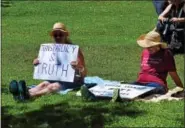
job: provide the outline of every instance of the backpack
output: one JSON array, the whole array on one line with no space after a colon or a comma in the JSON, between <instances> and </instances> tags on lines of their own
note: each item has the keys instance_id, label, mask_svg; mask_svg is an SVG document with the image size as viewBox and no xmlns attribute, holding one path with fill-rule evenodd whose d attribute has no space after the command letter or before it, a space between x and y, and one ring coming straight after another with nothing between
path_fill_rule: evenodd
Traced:
<instances>
[{"instance_id":1,"label":"backpack","mask_svg":"<svg viewBox=\"0 0 185 128\"><path fill-rule=\"evenodd\" d=\"M185 28L177 28L177 24L174 24L174 30L173 28L170 40L169 45L168 47L173 51L176 53L184 53L184 49L185 37L185 30L184 30ZM184 4L179 13L178 17L181 17L182 15L183 10L185 13L185 4L183 3Z\"/></svg>"}]
</instances>

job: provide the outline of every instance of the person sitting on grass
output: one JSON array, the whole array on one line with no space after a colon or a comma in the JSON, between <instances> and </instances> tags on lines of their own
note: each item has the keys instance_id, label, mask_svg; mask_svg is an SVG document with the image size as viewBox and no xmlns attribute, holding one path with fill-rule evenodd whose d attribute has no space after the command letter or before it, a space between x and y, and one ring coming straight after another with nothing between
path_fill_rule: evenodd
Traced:
<instances>
[{"instance_id":1,"label":"person sitting on grass","mask_svg":"<svg viewBox=\"0 0 185 128\"><path fill-rule=\"evenodd\" d=\"M166 81L168 73L178 87L183 88L183 85L177 73L176 68L176 67L173 55L170 50L166 48L167 44L161 42L161 37L159 33L155 31L152 31L144 35L141 35L137 41L138 45L144 48L141 55L141 69L137 79L136 82L129 83L131 84L145 86L151 87L155 87L155 89L151 91L150 90L148 94L145 94L141 97L147 96L153 94L165 94L168 92L168 88L167 81ZM94 100L97 98L84 86L82 86L81 89L82 96L86 99L90 100ZM113 96L112 101L114 102L120 100L119 93L119 89L115 89L113 92Z\"/></svg>"},{"instance_id":2,"label":"person sitting on grass","mask_svg":"<svg viewBox=\"0 0 185 128\"><path fill-rule=\"evenodd\" d=\"M83 85L84 79L84 78L86 75L87 71L85 66L85 62L83 54L81 50L79 50L77 61L72 61L71 64L72 67L75 71L76 76L75 74L74 82L72 83L68 82L54 81L50 81L50 80L42 82L38 85L35 87L28 90L27 90L25 81L22 81L24 80L18 82L15 80L11 81L10 86L10 91L13 95L15 100L23 100L27 99L31 97L35 97L50 93L55 92L66 89L71 88L77 88ZM54 40L55 42L53 43L66 44L72 44L68 37L69 35L69 33L63 23L58 22L53 25L53 28L50 34ZM35 66L39 64L39 61L37 57L33 62L33 66L34 64ZM21 94L22 92L22 96Z\"/></svg>"},{"instance_id":3,"label":"person sitting on grass","mask_svg":"<svg viewBox=\"0 0 185 128\"><path fill-rule=\"evenodd\" d=\"M143 50L141 56L140 71L138 75L138 77L136 81L129 84L144 86L153 87L155 87L155 89L148 92L140 96L141 98L154 94L159 94L163 95L167 93L168 92L167 75L169 74L177 86L183 89L183 85L181 80L176 70L176 66L174 58L172 52L167 48L167 44L163 42L161 42L161 37L159 33L155 31L151 31L148 33L140 36L137 41L138 45L143 48ZM112 100L113 102L118 101L120 100L119 93L119 89L115 89L113 93L113 97Z\"/></svg>"},{"instance_id":4,"label":"person sitting on grass","mask_svg":"<svg viewBox=\"0 0 185 128\"><path fill-rule=\"evenodd\" d=\"M169 0L171 4L168 5L163 12L159 15L158 19L160 22L157 27L157 31L159 31L162 36L162 39L169 44L168 46L174 55L176 54L183 53L185 52L185 46L184 48L185 38L185 5L185 1L181 0Z\"/></svg>"},{"instance_id":5,"label":"person sitting on grass","mask_svg":"<svg viewBox=\"0 0 185 128\"><path fill-rule=\"evenodd\" d=\"M164 94L168 92L168 87L166 79L167 79L167 75L169 74L175 83L177 87L183 88L183 85L178 74L177 74L175 62L173 55L169 49L167 48L167 44L161 42L161 37L159 33L155 31L152 31L148 33L139 37L137 41L138 45L144 48L141 55L141 68L136 82L132 83L135 84L142 85L151 87L155 87L157 88L152 91L149 93L158 94Z\"/></svg>"}]
</instances>

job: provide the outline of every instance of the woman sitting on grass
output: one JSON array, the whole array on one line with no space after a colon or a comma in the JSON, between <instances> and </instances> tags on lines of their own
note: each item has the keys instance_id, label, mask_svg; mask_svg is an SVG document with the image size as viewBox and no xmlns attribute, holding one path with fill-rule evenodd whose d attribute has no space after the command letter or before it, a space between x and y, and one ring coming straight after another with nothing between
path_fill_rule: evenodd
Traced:
<instances>
[{"instance_id":1,"label":"woman sitting on grass","mask_svg":"<svg viewBox=\"0 0 185 128\"><path fill-rule=\"evenodd\" d=\"M26 89L26 85L25 81L20 81L18 82L14 80L10 83L10 91L13 95L15 100L23 100L27 99L31 97L41 96L42 95L51 93L70 88L75 88L79 87L83 84L84 78L86 75L86 69L85 64L84 57L81 51L82 50L79 50L78 57L77 61L75 61L71 62L71 65L74 70L76 75L75 76L74 81L73 83L57 81L45 81L41 83L35 87L28 90ZM54 24L53 29L50 33L56 43L63 44L72 44L70 40L68 38L69 34L64 24L59 22ZM34 59L33 63L35 66L39 64L39 60L37 59L38 58Z\"/></svg>"},{"instance_id":2,"label":"woman sitting on grass","mask_svg":"<svg viewBox=\"0 0 185 128\"><path fill-rule=\"evenodd\" d=\"M152 31L148 33L139 37L137 41L138 45L144 48L142 52L141 57L140 71L137 78L136 82L131 83L131 84L138 85L142 86L155 87L155 89L144 94L140 97L145 97L154 94L160 94L162 95L167 93L168 92L168 88L167 81L166 81L168 73L178 87L183 88L183 85L178 74L177 74L175 62L172 52L167 48L167 44L161 42L161 37L159 33L155 31ZM118 101L120 100L119 93L119 89L115 89L113 94L113 98L112 100L113 102Z\"/></svg>"},{"instance_id":3,"label":"woman sitting on grass","mask_svg":"<svg viewBox=\"0 0 185 128\"><path fill-rule=\"evenodd\" d=\"M177 87L183 88L183 85L177 73L176 68L176 67L173 55L170 50L165 47L167 47L166 43L162 43L161 41L161 37L159 33L154 31L151 31L145 35L141 35L137 41L138 45L144 48L141 55L141 69L136 82L133 83L135 84L142 85L151 87L155 87L157 88L150 92L150 94L154 93L155 94L163 94L167 93L168 89L167 81L166 81L168 73L170 73L169 74L175 83Z\"/></svg>"},{"instance_id":4,"label":"woman sitting on grass","mask_svg":"<svg viewBox=\"0 0 185 128\"><path fill-rule=\"evenodd\" d=\"M168 89L167 81L166 81L168 73L174 81L177 87L183 88L183 85L177 73L174 59L173 55L170 50L165 47L167 47L166 43L162 43L161 41L161 37L159 33L154 31L151 31L145 35L141 35L137 41L137 42L144 50L142 51L141 60L141 69L137 79L136 82L131 83L131 84L145 86L151 87L155 87L155 89L146 94L142 95L143 96L147 96L153 94L163 94L167 93ZM96 97L84 86L82 86L81 89L82 96L86 99L91 101L96 99ZM115 89L113 93L113 96L112 101L114 102L120 100L119 93L119 89Z\"/></svg>"}]
</instances>

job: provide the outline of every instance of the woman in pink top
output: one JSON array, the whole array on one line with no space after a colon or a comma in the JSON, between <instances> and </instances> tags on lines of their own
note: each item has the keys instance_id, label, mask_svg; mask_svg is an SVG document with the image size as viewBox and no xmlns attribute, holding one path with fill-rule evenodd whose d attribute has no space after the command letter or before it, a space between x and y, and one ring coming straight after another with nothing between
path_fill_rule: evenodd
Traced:
<instances>
[{"instance_id":1,"label":"woman in pink top","mask_svg":"<svg viewBox=\"0 0 185 128\"><path fill-rule=\"evenodd\" d=\"M157 88L150 93L161 94L165 94L168 90L168 88L167 81L166 81L168 73L170 73L169 74L177 86L183 88L183 85L176 71L176 68L174 58L172 53L167 49L165 48L167 47L166 43L159 42L161 41L160 33L153 31L150 32L144 35L141 35L137 41L138 45L144 48L142 52L141 59L141 68L136 82L133 83L136 84L147 86L155 87Z\"/></svg>"},{"instance_id":2,"label":"woman in pink top","mask_svg":"<svg viewBox=\"0 0 185 128\"><path fill-rule=\"evenodd\" d=\"M19 101L23 101L33 97L41 96L47 94L71 88L73 89L78 88L82 85L83 85L84 79L87 73L85 62L83 54L81 50L79 50L78 54L77 61L73 61L71 62L71 66L75 71L75 73L74 82L55 81L47 80L42 82L35 87L27 90L26 83L24 80L22 80L18 82L15 80L11 81L9 87L10 92L12 93L15 100ZM53 28L50 34L54 41L53 43L60 44L69 44L73 45L71 41L69 39L69 33L64 24L60 22L58 22L53 25ZM35 60L34 58L33 65L36 66L40 64L40 63L38 58L36 58Z\"/></svg>"}]
</instances>

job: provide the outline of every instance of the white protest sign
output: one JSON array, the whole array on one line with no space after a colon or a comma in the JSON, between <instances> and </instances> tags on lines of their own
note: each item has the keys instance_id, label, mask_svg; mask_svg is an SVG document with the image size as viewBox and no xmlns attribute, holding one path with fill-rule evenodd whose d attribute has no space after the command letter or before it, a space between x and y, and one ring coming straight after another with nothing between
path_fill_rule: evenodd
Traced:
<instances>
[{"instance_id":1,"label":"white protest sign","mask_svg":"<svg viewBox=\"0 0 185 128\"><path fill-rule=\"evenodd\" d=\"M74 81L74 77L75 71L71 66L70 64L72 61L76 61L77 59L78 54L79 46L75 45L63 44L41 44L39 53L38 57L39 61L39 63L34 69L34 79L49 80L64 81L68 82L72 82Z\"/></svg>"},{"instance_id":2,"label":"white protest sign","mask_svg":"<svg viewBox=\"0 0 185 128\"><path fill-rule=\"evenodd\" d=\"M150 87L137 85L125 84L112 85L108 85L104 84L106 85L98 85L93 87L89 89L95 96L102 97L112 97L113 95L113 91L115 88L119 88L120 90L120 98L125 99L133 99L138 96L154 89L156 88L154 87Z\"/></svg>"}]
</instances>

